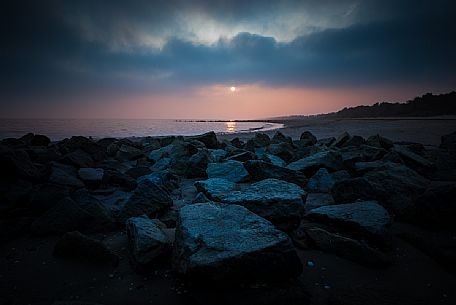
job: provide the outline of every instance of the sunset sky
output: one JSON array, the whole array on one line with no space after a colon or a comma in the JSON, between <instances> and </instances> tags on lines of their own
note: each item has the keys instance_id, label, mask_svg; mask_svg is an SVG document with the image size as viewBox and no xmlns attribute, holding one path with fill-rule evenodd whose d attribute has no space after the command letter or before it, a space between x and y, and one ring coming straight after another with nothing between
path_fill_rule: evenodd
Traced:
<instances>
[{"instance_id":1,"label":"sunset sky","mask_svg":"<svg viewBox=\"0 0 456 305\"><path fill-rule=\"evenodd\" d=\"M362 1L358 0L256 1L215 0L211 1L135 1L105 0L56 1L51 0L29 1L6 1L0 4L1 43L0 54L0 117L58 117L250 119L287 115L324 113L338 110L346 106L375 103L381 101L402 101L427 92L441 93L456 89L456 6L454 1Z\"/></svg>"}]
</instances>

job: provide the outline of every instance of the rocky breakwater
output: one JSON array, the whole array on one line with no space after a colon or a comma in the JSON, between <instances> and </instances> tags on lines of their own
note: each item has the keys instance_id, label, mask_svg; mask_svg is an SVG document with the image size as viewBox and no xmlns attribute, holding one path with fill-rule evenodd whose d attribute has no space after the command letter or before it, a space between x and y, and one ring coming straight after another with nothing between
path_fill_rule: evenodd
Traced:
<instances>
[{"instance_id":1,"label":"rocky breakwater","mask_svg":"<svg viewBox=\"0 0 456 305\"><path fill-rule=\"evenodd\" d=\"M336 138L318 139L309 132L304 132L299 139L292 139L278 132L271 138L265 134L257 133L245 142L239 139L219 141L214 133L185 137L150 137L129 140L109 138L97 140L78 136L52 143L46 136L29 134L19 139L3 139L0 144L0 168L1 240L6 241L25 236L64 236L55 248L59 256L90 257L94 247L98 258L112 261L115 256L105 244L101 234L122 234L126 232L131 264L136 271L147 273L166 265L185 280L245 282L297 280L303 269L297 252L315 249L365 265L379 267L395 264L393 240L397 236L407 240L428 253L445 266L454 266L456 247L452 240L434 243L415 237L411 229L394 230L397 222L427 230L442 230L453 233L456 207L453 203L456 186L455 135L444 136L440 147L424 146L418 143L395 143L379 135L374 135L366 139L344 133Z\"/></svg>"}]
</instances>

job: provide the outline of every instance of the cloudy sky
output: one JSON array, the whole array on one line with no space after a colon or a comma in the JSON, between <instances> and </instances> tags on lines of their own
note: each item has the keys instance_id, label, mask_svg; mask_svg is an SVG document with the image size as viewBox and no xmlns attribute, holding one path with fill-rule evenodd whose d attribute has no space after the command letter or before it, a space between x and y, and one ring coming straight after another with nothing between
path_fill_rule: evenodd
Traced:
<instances>
[{"instance_id":1,"label":"cloudy sky","mask_svg":"<svg viewBox=\"0 0 456 305\"><path fill-rule=\"evenodd\" d=\"M1 44L0 56L0 116L5 117L216 118L259 118L282 115L319 113L337 110L345 106L387 101L400 101L428 92L444 92L456 89L456 25L454 1L324 0L241 1L233 0L192 1L166 0L162 1L72 0L6 1L0 3Z\"/></svg>"}]
</instances>

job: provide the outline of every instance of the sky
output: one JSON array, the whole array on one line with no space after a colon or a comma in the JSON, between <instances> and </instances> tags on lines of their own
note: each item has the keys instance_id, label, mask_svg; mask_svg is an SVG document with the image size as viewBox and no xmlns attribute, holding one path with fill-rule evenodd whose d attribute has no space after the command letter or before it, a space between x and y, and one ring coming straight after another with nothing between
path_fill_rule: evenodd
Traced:
<instances>
[{"instance_id":1,"label":"sky","mask_svg":"<svg viewBox=\"0 0 456 305\"><path fill-rule=\"evenodd\" d=\"M0 3L0 117L39 118L65 117L236 119L253 119L289 115L326 113L350 106L386 101L403 101L428 92L441 93L456 90L456 2L441 0L428 1L388 0L306 0L298 1L288 0L264 1L210 0L123 1L119 0L66 0L14 1L7 0Z\"/></svg>"}]
</instances>

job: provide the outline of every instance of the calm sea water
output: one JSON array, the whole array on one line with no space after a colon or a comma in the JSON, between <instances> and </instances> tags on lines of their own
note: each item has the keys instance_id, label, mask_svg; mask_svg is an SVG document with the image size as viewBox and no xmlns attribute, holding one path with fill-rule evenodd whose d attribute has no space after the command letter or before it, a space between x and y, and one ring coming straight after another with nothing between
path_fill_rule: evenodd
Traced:
<instances>
[{"instance_id":1,"label":"calm sea water","mask_svg":"<svg viewBox=\"0 0 456 305\"><path fill-rule=\"evenodd\" d=\"M29 132L46 135L53 140L59 140L76 135L89 136L96 138L111 137L132 137L153 136L176 135L194 135L212 131L219 133L234 133L258 130L269 130L282 127L282 124L278 124L265 122L199 122L153 119L0 119L0 138L19 137Z\"/></svg>"}]
</instances>

